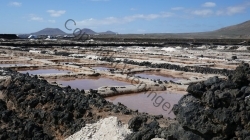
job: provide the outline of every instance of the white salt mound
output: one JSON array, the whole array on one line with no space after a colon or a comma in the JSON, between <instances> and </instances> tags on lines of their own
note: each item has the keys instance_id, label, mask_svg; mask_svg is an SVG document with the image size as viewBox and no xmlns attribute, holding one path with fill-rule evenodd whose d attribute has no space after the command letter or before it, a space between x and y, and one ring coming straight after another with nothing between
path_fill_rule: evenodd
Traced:
<instances>
[{"instance_id":1,"label":"white salt mound","mask_svg":"<svg viewBox=\"0 0 250 140\"><path fill-rule=\"evenodd\" d=\"M166 47L168 48L165 47L160 50L162 50L168 52L172 52L176 51L176 49L172 47Z\"/></svg>"},{"instance_id":2,"label":"white salt mound","mask_svg":"<svg viewBox=\"0 0 250 140\"><path fill-rule=\"evenodd\" d=\"M92 124L88 124L79 131L72 135L67 138L66 140L124 140L127 135L131 133L131 132L128 128L128 124L124 125L116 118L118 117L112 117L112 116L107 118L99 120L97 123Z\"/></svg>"},{"instance_id":3,"label":"white salt mound","mask_svg":"<svg viewBox=\"0 0 250 140\"><path fill-rule=\"evenodd\" d=\"M224 50L225 48L225 46L220 46L220 44L217 48L217 50Z\"/></svg>"},{"instance_id":4,"label":"white salt mound","mask_svg":"<svg viewBox=\"0 0 250 140\"><path fill-rule=\"evenodd\" d=\"M206 49L208 47L206 45L202 45L202 46L196 48L199 49Z\"/></svg>"},{"instance_id":5,"label":"white salt mound","mask_svg":"<svg viewBox=\"0 0 250 140\"><path fill-rule=\"evenodd\" d=\"M176 47L175 48L175 49L180 50L182 50L182 47L178 46Z\"/></svg>"}]
</instances>

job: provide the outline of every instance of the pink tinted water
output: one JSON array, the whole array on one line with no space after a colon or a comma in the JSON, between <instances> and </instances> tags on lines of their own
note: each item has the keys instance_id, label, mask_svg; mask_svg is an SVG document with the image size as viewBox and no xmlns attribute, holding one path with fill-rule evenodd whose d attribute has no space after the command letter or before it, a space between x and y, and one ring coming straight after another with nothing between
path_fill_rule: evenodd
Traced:
<instances>
[{"instance_id":1,"label":"pink tinted water","mask_svg":"<svg viewBox=\"0 0 250 140\"><path fill-rule=\"evenodd\" d=\"M32 70L18 71L18 72L26 74L24 73L34 74L32 75L41 74L48 74L59 73L63 73L72 72L68 70L56 69L35 69L37 70Z\"/></svg>"},{"instance_id":2,"label":"pink tinted water","mask_svg":"<svg viewBox=\"0 0 250 140\"><path fill-rule=\"evenodd\" d=\"M64 86L69 86L67 85L71 86L71 88L85 89L86 90L92 89L96 89L103 86L121 86L130 85L130 84L126 82L118 81L112 79L104 78L100 78L96 79L79 79L64 81L66 80L57 80L56 82L63 85Z\"/></svg>"},{"instance_id":3,"label":"pink tinted water","mask_svg":"<svg viewBox=\"0 0 250 140\"><path fill-rule=\"evenodd\" d=\"M183 95L184 94L169 93L171 92L165 91L154 91L156 92L150 94L150 91L146 92L133 94L130 94L106 98L106 100L107 100L116 104L119 102L125 105L129 108L134 110L138 110L140 112L144 112L148 113L152 115L162 115L166 118L168 117L172 118L176 117L175 116L172 111L171 111L174 104L177 104L180 99Z\"/></svg>"}]
</instances>

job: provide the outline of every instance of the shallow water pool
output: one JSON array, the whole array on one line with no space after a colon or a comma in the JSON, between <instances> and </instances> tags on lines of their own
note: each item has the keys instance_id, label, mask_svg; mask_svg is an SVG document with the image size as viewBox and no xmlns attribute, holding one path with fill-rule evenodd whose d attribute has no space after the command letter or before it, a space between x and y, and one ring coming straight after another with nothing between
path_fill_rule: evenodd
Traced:
<instances>
[{"instance_id":1,"label":"shallow water pool","mask_svg":"<svg viewBox=\"0 0 250 140\"><path fill-rule=\"evenodd\" d=\"M35 69L33 70L28 70L18 71L18 72L26 74L27 73L35 75L40 74L48 74L61 73L65 73L72 72L68 70L56 69Z\"/></svg>"},{"instance_id":2,"label":"shallow water pool","mask_svg":"<svg viewBox=\"0 0 250 140\"><path fill-rule=\"evenodd\" d=\"M129 108L134 110L138 110L140 112L144 112L148 113L152 115L162 115L167 118L167 117L174 118L175 116L171 110L174 104L177 104L180 99L184 94L170 93L172 92L166 91L155 91L153 92L150 91L146 92L132 94L129 94L111 97L108 97L105 99L116 104L119 102L125 105Z\"/></svg>"},{"instance_id":3,"label":"shallow water pool","mask_svg":"<svg viewBox=\"0 0 250 140\"><path fill-rule=\"evenodd\" d=\"M68 86L68 85L72 87L70 88L86 89L84 90L94 89L98 89L99 87L106 86L122 86L129 85L129 83L115 80L106 78L93 78L89 79L83 79L67 80L57 80L56 82L63 85L64 86Z\"/></svg>"}]
</instances>

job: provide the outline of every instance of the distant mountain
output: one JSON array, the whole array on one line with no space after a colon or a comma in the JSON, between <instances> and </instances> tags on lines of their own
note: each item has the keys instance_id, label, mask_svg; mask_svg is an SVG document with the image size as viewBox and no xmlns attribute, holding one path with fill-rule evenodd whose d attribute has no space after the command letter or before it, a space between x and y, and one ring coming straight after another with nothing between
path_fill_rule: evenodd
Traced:
<instances>
[{"instance_id":1,"label":"distant mountain","mask_svg":"<svg viewBox=\"0 0 250 140\"><path fill-rule=\"evenodd\" d=\"M196 38L248 38L249 40L250 36L250 20L247 21L236 25L234 25L222 28L217 30L205 32L201 32L185 33L158 33L142 34L144 38L145 37L164 38L187 38L191 39ZM61 30L57 28L47 28L40 31L31 34L36 35L62 35L67 34ZM87 34L91 35L95 34L106 35L114 35L117 33L110 31L102 32L98 33L90 29L86 28L85 28L81 30L82 34L85 32ZM79 35L79 31L75 33ZM132 37L133 35L129 35L127 36ZM134 35L136 36L138 36L139 35Z\"/></svg>"},{"instance_id":2,"label":"distant mountain","mask_svg":"<svg viewBox=\"0 0 250 140\"><path fill-rule=\"evenodd\" d=\"M57 28L46 28L37 32L31 33L29 34L36 35L64 35L68 34L66 33L61 30ZM98 33L90 29L86 28L85 28L81 30L81 33L82 35L85 31L85 33L90 35L99 34L103 34L112 35L117 33L110 31L109 31ZM79 34L80 32L80 31L76 31L78 32L75 32L75 34Z\"/></svg>"},{"instance_id":3,"label":"distant mountain","mask_svg":"<svg viewBox=\"0 0 250 140\"><path fill-rule=\"evenodd\" d=\"M101 32L99 33L87 28L85 28L81 30L82 33L86 32L84 33L92 35L95 34L110 34L108 35L116 34L116 33L111 31ZM78 34L79 34L80 31L79 31L77 32L75 33Z\"/></svg>"},{"instance_id":4,"label":"distant mountain","mask_svg":"<svg viewBox=\"0 0 250 140\"><path fill-rule=\"evenodd\" d=\"M30 33L33 35L65 35L66 33L61 30L57 28L46 28L44 29L34 33Z\"/></svg>"},{"instance_id":5,"label":"distant mountain","mask_svg":"<svg viewBox=\"0 0 250 140\"><path fill-rule=\"evenodd\" d=\"M250 35L250 20L247 21L236 25L235 25L222 28L218 30L211 32L213 33L225 35Z\"/></svg>"},{"instance_id":6,"label":"distant mountain","mask_svg":"<svg viewBox=\"0 0 250 140\"><path fill-rule=\"evenodd\" d=\"M239 38L237 39L244 38L250 38L250 20L239 24L226 27L217 30L205 32L201 32L185 33L170 33L150 34L147 36L152 36L154 35L158 37L162 37L164 36L166 38L190 38L188 39L197 38L232 38L234 39Z\"/></svg>"},{"instance_id":7,"label":"distant mountain","mask_svg":"<svg viewBox=\"0 0 250 140\"><path fill-rule=\"evenodd\" d=\"M108 35L113 34L118 34L116 33L111 31L107 31L105 32L101 32L98 34L110 34Z\"/></svg>"},{"instance_id":8,"label":"distant mountain","mask_svg":"<svg viewBox=\"0 0 250 140\"><path fill-rule=\"evenodd\" d=\"M82 35L85 31L85 34L93 35L94 34L98 34L96 32L90 29L86 28L85 28L81 30L81 32ZM79 34L80 32L80 31L79 31L74 34Z\"/></svg>"}]
</instances>

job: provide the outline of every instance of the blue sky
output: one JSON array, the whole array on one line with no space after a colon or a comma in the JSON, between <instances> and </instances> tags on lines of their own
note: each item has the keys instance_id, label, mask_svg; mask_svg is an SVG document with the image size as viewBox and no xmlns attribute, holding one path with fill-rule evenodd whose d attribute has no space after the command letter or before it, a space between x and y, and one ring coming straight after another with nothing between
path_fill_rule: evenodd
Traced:
<instances>
[{"instance_id":1,"label":"blue sky","mask_svg":"<svg viewBox=\"0 0 250 140\"><path fill-rule=\"evenodd\" d=\"M68 22L68 28L74 29L77 28L89 28L97 32L101 32L109 30L120 33L169 33L192 32L197 32L210 31L249 20L250 10L250 0L216 0L212 1L206 0L192 0L188 1L178 0L76 0L72 1L60 0L42 0L38 1L24 0L0 0L0 33L29 33L38 31L45 28L59 28L64 31L70 33L64 26L66 21L70 18L77 22L75 26L72 22Z\"/></svg>"}]
</instances>

